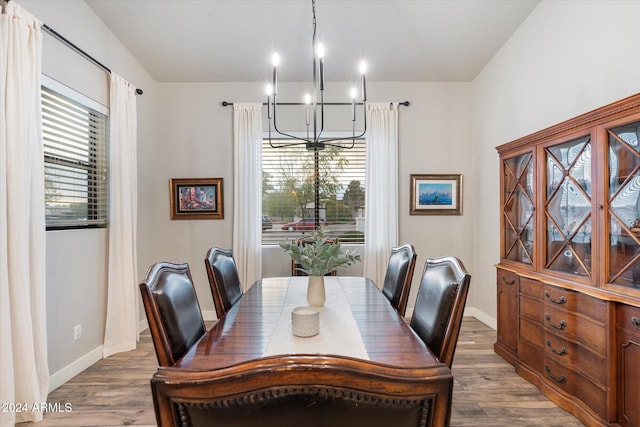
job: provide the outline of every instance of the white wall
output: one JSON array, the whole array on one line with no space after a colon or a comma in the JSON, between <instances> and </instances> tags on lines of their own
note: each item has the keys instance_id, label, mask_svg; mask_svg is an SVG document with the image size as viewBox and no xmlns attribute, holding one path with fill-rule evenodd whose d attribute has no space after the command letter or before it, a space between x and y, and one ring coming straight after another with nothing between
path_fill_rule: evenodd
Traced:
<instances>
[{"instance_id":1,"label":"white wall","mask_svg":"<svg viewBox=\"0 0 640 427\"><path fill-rule=\"evenodd\" d=\"M232 165L232 107L221 107L221 101L248 102L262 102L264 90L262 83L162 83L160 87L158 111L159 136L147 153L142 153L139 160L147 172L139 196L139 214L145 221L145 232L140 232L139 247L140 265L148 265L159 260L189 262L203 312L213 313L213 305L203 264L207 249L212 246L231 247L233 178ZM470 83L370 83L368 89L370 102L411 101L410 107L400 107L400 157L400 243L413 243L418 254L417 269L409 305L413 305L421 271L426 257L454 254L463 259L472 271L470 236L473 207L468 204L462 216L409 216L409 192L410 174L451 173L471 174ZM224 220L207 220L173 221L169 219L169 179L180 177L224 177ZM264 250L263 268L265 276L290 274L290 259L276 246ZM281 84L280 92L289 91L291 97L283 100L295 100L296 84ZM344 270L340 274L362 274L360 265ZM330 83L336 94L349 92L339 90L344 84ZM329 117L326 123L334 123Z\"/></svg>"},{"instance_id":2,"label":"white wall","mask_svg":"<svg viewBox=\"0 0 640 427\"><path fill-rule=\"evenodd\" d=\"M55 388L100 358L104 332L106 305L106 279L107 233L106 229L47 231L47 332L49 369L52 376L51 389ZM156 128L155 108L156 100L156 84L146 72L102 23L85 3L80 1L22 0L19 4L42 21L136 86L144 90L144 95L137 98L139 151L147 153L146 147L155 140ZM43 73L48 75L103 104L108 104L108 74L89 62L46 33L43 37ZM82 324L82 339L73 340L73 326ZM141 183L145 182L146 163L141 166Z\"/></svg>"},{"instance_id":3,"label":"white wall","mask_svg":"<svg viewBox=\"0 0 640 427\"><path fill-rule=\"evenodd\" d=\"M468 304L495 318L496 309L495 270L492 266L499 261L499 161L494 147L589 111L640 91L640 1L543 1L533 12L473 82L473 159L472 190L477 196L473 212L474 271Z\"/></svg>"}]
</instances>

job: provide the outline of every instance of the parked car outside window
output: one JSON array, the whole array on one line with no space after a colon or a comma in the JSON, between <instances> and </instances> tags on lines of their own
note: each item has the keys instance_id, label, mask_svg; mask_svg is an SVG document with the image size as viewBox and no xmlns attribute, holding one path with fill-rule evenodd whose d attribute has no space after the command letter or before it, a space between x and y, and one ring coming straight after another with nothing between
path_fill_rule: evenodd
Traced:
<instances>
[{"instance_id":1,"label":"parked car outside window","mask_svg":"<svg viewBox=\"0 0 640 427\"><path fill-rule=\"evenodd\" d=\"M292 231L309 230L314 230L315 226L315 218L304 218L296 221L285 224L282 226L282 230ZM319 226L326 226L326 222L324 220L320 220Z\"/></svg>"},{"instance_id":2,"label":"parked car outside window","mask_svg":"<svg viewBox=\"0 0 640 427\"><path fill-rule=\"evenodd\" d=\"M263 215L262 218L262 230L272 229L273 225L273 223L270 217L266 215Z\"/></svg>"}]
</instances>

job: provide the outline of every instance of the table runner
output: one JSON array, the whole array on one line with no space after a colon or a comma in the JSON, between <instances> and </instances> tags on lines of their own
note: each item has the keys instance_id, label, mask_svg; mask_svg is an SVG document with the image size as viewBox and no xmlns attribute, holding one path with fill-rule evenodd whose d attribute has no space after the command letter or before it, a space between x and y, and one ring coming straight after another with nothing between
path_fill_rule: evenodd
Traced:
<instances>
[{"instance_id":1,"label":"table runner","mask_svg":"<svg viewBox=\"0 0 640 427\"><path fill-rule=\"evenodd\" d=\"M301 338L293 335L291 329L291 310L295 307L308 305L306 298L308 277L291 277L280 317L263 355L268 356L279 354L327 354L347 356L368 360L369 358L359 329L352 314L350 305L337 277L326 276L325 281L325 287L326 299L324 307L320 308L320 332L316 336Z\"/></svg>"}]
</instances>

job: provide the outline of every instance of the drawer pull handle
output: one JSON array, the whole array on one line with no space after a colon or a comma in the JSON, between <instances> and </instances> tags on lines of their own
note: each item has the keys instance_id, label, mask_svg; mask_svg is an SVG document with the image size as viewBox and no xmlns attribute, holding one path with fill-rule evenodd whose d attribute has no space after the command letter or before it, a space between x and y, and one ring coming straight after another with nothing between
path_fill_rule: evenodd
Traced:
<instances>
[{"instance_id":1,"label":"drawer pull handle","mask_svg":"<svg viewBox=\"0 0 640 427\"><path fill-rule=\"evenodd\" d=\"M550 378L559 383L564 383L568 380L567 379L565 375L560 376L562 377L557 377L552 374L550 369L548 365L545 365L545 370Z\"/></svg>"},{"instance_id":2,"label":"drawer pull handle","mask_svg":"<svg viewBox=\"0 0 640 427\"><path fill-rule=\"evenodd\" d=\"M636 318L638 317L633 317L631 318L631 322L636 328L640 329L640 319Z\"/></svg>"},{"instance_id":3,"label":"drawer pull handle","mask_svg":"<svg viewBox=\"0 0 640 427\"><path fill-rule=\"evenodd\" d=\"M561 296L559 300L553 298L552 299L549 291L545 291L545 295L549 300L551 302L555 304L563 304L567 302L567 298L565 296Z\"/></svg>"},{"instance_id":4,"label":"drawer pull handle","mask_svg":"<svg viewBox=\"0 0 640 427\"><path fill-rule=\"evenodd\" d=\"M506 280L505 276L502 276L501 278L503 283L507 285L513 285L515 282L515 278L509 281Z\"/></svg>"},{"instance_id":5,"label":"drawer pull handle","mask_svg":"<svg viewBox=\"0 0 640 427\"><path fill-rule=\"evenodd\" d=\"M552 352L558 355L565 355L567 354L567 350L566 347L562 347L562 349L560 350L558 350L552 347L551 344L550 340L546 340L546 344Z\"/></svg>"},{"instance_id":6,"label":"drawer pull handle","mask_svg":"<svg viewBox=\"0 0 640 427\"><path fill-rule=\"evenodd\" d=\"M561 330L565 329L567 327L567 323L565 320L561 320L559 324L555 324L551 322L550 316L549 314L545 314L545 318L551 327Z\"/></svg>"}]
</instances>

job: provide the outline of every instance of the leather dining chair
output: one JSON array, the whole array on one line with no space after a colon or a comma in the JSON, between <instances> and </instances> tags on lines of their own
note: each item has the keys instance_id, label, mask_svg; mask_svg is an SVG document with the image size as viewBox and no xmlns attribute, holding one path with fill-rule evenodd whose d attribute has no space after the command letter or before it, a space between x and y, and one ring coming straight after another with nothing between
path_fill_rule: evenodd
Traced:
<instances>
[{"instance_id":1,"label":"leather dining chair","mask_svg":"<svg viewBox=\"0 0 640 427\"><path fill-rule=\"evenodd\" d=\"M404 317L405 313L416 261L416 253L412 244L406 244L401 246L392 248L388 263L383 285L382 292L399 314Z\"/></svg>"},{"instance_id":2,"label":"leather dining chair","mask_svg":"<svg viewBox=\"0 0 640 427\"><path fill-rule=\"evenodd\" d=\"M155 413L158 427L207 427L211 426L242 427L254 426L267 427L299 426L312 427L340 426L401 427L450 426L452 381L452 374L434 374L433 368L414 368L409 374L402 368L333 355L282 355L238 363L223 369L199 370L159 368L151 381Z\"/></svg>"},{"instance_id":3,"label":"leather dining chair","mask_svg":"<svg viewBox=\"0 0 640 427\"><path fill-rule=\"evenodd\" d=\"M410 325L439 360L451 368L460 330L471 277L460 260L452 256L446 256L439 258L430 258L426 260L416 301Z\"/></svg>"},{"instance_id":4,"label":"leather dining chair","mask_svg":"<svg viewBox=\"0 0 640 427\"><path fill-rule=\"evenodd\" d=\"M168 262L158 262L150 267L144 279L139 285L144 307L157 357L160 366L171 366L186 353L193 344L205 334L206 329L192 279L188 263L176 264Z\"/></svg>"},{"instance_id":5,"label":"leather dining chair","mask_svg":"<svg viewBox=\"0 0 640 427\"><path fill-rule=\"evenodd\" d=\"M220 318L243 296L240 280L235 261L233 257L232 250L213 247L208 250L204 261L216 311L217 317Z\"/></svg>"}]
</instances>

